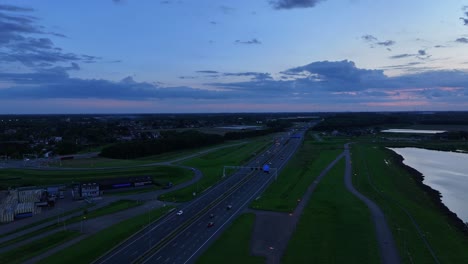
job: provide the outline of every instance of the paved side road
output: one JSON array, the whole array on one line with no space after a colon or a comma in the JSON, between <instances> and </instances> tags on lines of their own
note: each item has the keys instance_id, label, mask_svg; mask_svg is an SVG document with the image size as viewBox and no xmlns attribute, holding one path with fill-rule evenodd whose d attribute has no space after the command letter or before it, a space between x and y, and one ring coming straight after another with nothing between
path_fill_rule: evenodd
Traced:
<instances>
[{"instance_id":1,"label":"paved side road","mask_svg":"<svg viewBox=\"0 0 468 264\"><path fill-rule=\"evenodd\" d=\"M401 263L399 255L394 241L393 236L387 223L384 215L382 211L378 206L378 205L360 193L353 187L352 182L352 171L350 154L349 147L349 143L345 145L345 152L344 152L346 160L345 177L344 179L346 188L353 194L365 203L371 212L376 231L377 240L379 248L381 258L381 262L385 264L397 264Z\"/></svg>"}]
</instances>

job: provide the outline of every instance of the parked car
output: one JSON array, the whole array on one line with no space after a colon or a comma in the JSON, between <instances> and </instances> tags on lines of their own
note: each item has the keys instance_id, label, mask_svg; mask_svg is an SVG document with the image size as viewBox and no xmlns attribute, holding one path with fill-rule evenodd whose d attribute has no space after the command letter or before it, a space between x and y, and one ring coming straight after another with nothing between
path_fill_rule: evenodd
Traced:
<instances>
[{"instance_id":1,"label":"parked car","mask_svg":"<svg viewBox=\"0 0 468 264\"><path fill-rule=\"evenodd\" d=\"M232 208L232 205L228 205L226 209L229 210Z\"/></svg>"},{"instance_id":2,"label":"parked car","mask_svg":"<svg viewBox=\"0 0 468 264\"><path fill-rule=\"evenodd\" d=\"M209 228L214 226L214 222L209 222L207 226Z\"/></svg>"},{"instance_id":3,"label":"parked car","mask_svg":"<svg viewBox=\"0 0 468 264\"><path fill-rule=\"evenodd\" d=\"M177 215L182 215L183 214L183 210L179 210L177 213Z\"/></svg>"}]
</instances>

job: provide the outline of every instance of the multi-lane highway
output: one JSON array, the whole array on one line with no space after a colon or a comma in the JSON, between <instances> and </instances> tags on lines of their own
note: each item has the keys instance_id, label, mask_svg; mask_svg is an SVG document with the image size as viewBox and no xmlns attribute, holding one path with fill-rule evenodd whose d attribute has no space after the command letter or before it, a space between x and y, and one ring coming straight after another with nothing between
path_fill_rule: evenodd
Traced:
<instances>
[{"instance_id":1,"label":"multi-lane highway","mask_svg":"<svg viewBox=\"0 0 468 264\"><path fill-rule=\"evenodd\" d=\"M249 203L258 196L275 177L275 173L282 168L297 149L304 135L305 129L295 132L297 137L291 137L286 132L280 140L263 153L258 155L244 167L260 167L264 164L269 163L272 169L270 175L260 170L252 170L248 168L241 169L229 176L223 181L206 191L195 200L176 210L182 210L184 214L178 215L174 212L151 225L96 261L95 263L193 263L196 259ZM208 227L208 222L213 222L214 226ZM233 207L228 210L228 205Z\"/></svg>"}]
</instances>

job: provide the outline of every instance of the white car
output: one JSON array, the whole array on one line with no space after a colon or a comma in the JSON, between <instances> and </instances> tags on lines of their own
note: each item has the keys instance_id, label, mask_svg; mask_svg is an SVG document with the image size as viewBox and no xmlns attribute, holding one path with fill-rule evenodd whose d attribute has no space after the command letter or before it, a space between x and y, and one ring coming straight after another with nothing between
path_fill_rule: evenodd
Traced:
<instances>
[{"instance_id":1,"label":"white car","mask_svg":"<svg viewBox=\"0 0 468 264\"><path fill-rule=\"evenodd\" d=\"M175 214L180 215L184 214L183 213L183 212L184 211L180 210Z\"/></svg>"}]
</instances>

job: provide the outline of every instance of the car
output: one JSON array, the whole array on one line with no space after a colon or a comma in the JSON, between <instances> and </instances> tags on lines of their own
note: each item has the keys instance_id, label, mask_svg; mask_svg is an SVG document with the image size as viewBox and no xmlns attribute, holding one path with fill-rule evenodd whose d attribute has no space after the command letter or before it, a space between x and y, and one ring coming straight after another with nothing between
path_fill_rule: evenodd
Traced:
<instances>
[{"instance_id":1,"label":"car","mask_svg":"<svg viewBox=\"0 0 468 264\"><path fill-rule=\"evenodd\" d=\"M232 208L232 205L228 205L226 209L229 210Z\"/></svg>"},{"instance_id":2,"label":"car","mask_svg":"<svg viewBox=\"0 0 468 264\"><path fill-rule=\"evenodd\" d=\"M214 222L209 222L207 226L209 228L214 226Z\"/></svg>"},{"instance_id":3,"label":"car","mask_svg":"<svg viewBox=\"0 0 468 264\"><path fill-rule=\"evenodd\" d=\"M210 218L214 218L214 214L210 214Z\"/></svg>"},{"instance_id":4,"label":"car","mask_svg":"<svg viewBox=\"0 0 468 264\"><path fill-rule=\"evenodd\" d=\"M183 210L179 210L177 213L177 215L182 215L183 214Z\"/></svg>"}]
</instances>

